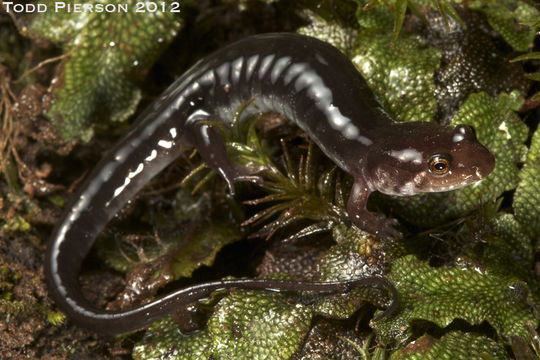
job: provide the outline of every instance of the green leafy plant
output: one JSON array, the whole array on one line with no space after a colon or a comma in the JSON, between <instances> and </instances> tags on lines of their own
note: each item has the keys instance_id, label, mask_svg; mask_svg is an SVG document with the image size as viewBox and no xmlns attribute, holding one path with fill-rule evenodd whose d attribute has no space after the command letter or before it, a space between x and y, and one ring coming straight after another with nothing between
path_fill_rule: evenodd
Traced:
<instances>
[{"instance_id":1,"label":"green leafy plant","mask_svg":"<svg viewBox=\"0 0 540 360\"><path fill-rule=\"evenodd\" d=\"M36 38L43 39L62 45L65 56L60 63L50 87L54 104L44 113L53 123L64 140L69 141L78 138L88 142L93 135L91 124L98 120L123 121L133 114L141 97L140 90L134 85L140 76L146 72L164 48L174 38L183 21L172 11L137 12L136 1L132 0L127 2L116 0L108 3L127 4L128 12L124 13L108 12L69 12L63 9L56 11L48 11L33 18L29 24L21 27L27 35ZM55 9L55 0L42 0L37 4L45 4L50 9ZM93 6L101 1L90 0L85 4Z\"/></svg>"}]
</instances>

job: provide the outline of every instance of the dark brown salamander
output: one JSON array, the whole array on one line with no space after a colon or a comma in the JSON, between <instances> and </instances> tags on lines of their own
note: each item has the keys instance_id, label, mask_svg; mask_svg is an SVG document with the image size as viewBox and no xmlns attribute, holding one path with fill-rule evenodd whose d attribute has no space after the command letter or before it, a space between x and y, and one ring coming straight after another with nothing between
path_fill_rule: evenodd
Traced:
<instances>
[{"instance_id":1,"label":"dark brown salamander","mask_svg":"<svg viewBox=\"0 0 540 360\"><path fill-rule=\"evenodd\" d=\"M55 230L48 246L45 268L50 295L61 309L77 324L97 332L113 334L142 328L157 319L218 289L230 288L308 291L343 291L357 285L383 285L393 293L393 303L381 316L388 314L395 306L397 295L395 288L381 276L333 283L318 283L255 279L218 281L184 288L140 307L116 312L101 310L89 303L81 293L77 279L82 262L98 235L113 216L153 177L180 155L180 145L196 147L205 161L221 174L233 192L235 181L256 181L260 179L232 165L226 154L224 141L216 129L208 125L208 120L229 121L240 104L253 99L247 111L252 113L273 110L283 114L305 131L330 159L354 177L355 182L351 192L347 208L350 219L359 227L379 236L395 236L394 222L366 210L369 194L374 191L397 195L411 195L423 192L447 191L478 182L494 169L494 159L488 150L477 141L471 128L460 125L453 129L426 122L394 123L380 107L365 81L349 60L331 45L313 38L289 33L279 33L252 36L225 47L198 62L176 81L144 112L131 130L96 167L81 188Z\"/></svg>"}]
</instances>

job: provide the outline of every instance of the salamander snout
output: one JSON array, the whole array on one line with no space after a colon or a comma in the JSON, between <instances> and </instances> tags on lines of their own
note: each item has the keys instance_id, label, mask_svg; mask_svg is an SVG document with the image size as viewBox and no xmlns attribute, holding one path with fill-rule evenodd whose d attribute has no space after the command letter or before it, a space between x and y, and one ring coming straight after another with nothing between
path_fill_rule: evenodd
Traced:
<instances>
[{"instance_id":1,"label":"salamander snout","mask_svg":"<svg viewBox=\"0 0 540 360\"><path fill-rule=\"evenodd\" d=\"M456 166L463 168L469 168L469 173L474 175L477 180L481 180L488 176L493 171L495 164L495 159L491 152L477 140L475 132L473 128L467 125L457 125L453 131L452 138L452 151L456 160Z\"/></svg>"}]
</instances>

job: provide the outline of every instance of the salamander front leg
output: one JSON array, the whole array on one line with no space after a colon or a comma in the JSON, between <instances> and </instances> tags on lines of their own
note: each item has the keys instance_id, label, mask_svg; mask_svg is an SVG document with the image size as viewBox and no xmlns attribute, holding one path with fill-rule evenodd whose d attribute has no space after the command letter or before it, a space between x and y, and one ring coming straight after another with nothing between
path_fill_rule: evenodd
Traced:
<instances>
[{"instance_id":1,"label":"salamander front leg","mask_svg":"<svg viewBox=\"0 0 540 360\"><path fill-rule=\"evenodd\" d=\"M351 190L347 206L347 210L350 220L361 229L373 234L379 237L386 238L401 237L402 235L395 227L398 223L396 219L388 218L381 214L374 213L367 210L367 203L369 196L372 192L366 184L363 179L355 179L355 182Z\"/></svg>"},{"instance_id":2,"label":"salamander front leg","mask_svg":"<svg viewBox=\"0 0 540 360\"><path fill-rule=\"evenodd\" d=\"M185 137L188 143L196 148L207 165L218 172L224 179L227 183L230 192L233 196L235 192L234 183L240 181L244 181L253 182L262 185L264 180L259 176L253 175L253 171L245 167L233 165L228 157L224 140L218 130L207 123L210 120L208 116L203 116L199 118L193 117L185 124Z\"/></svg>"}]
</instances>

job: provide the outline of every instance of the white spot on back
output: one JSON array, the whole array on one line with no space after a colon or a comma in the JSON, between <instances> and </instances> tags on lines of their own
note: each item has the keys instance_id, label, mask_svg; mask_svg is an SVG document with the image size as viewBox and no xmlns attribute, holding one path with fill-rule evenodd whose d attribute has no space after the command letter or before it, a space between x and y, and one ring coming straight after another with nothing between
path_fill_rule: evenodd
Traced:
<instances>
[{"instance_id":1,"label":"white spot on back","mask_svg":"<svg viewBox=\"0 0 540 360\"><path fill-rule=\"evenodd\" d=\"M216 71L220 79L220 83L221 85L225 85L228 84L229 81L228 76L229 78L230 63L226 62L227 63L224 63L217 68Z\"/></svg>"},{"instance_id":2,"label":"white spot on back","mask_svg":"<svg viewBox=\"0 0 540 360\"><path fill-rule=\"evenodd\" d=\"M191 114L189 116L186 120L185 124L188 124L196 120L196 118L203 117L207 118L208 117L211 115L206 111L202 109L198 109Z\"/></svg>"},{"instance_id":3,"label":"white spot on back","mask_svg":"<svg viewBox=\"0 0 540 360\"><path fill-rule=\"evenodd\" d=\"M178 110L184 102L185 101L185 97L182 95L177 98L172 107L173 110Z\"/></svg>"},{"instance_id":4,"label":"white spot on back","mask_svg":"<svg viewBox=\"0 0 540 360\"><path fill-rule=\"evenodd\" d=\"M131 182L131 178L127 177L126 177L124 181L124 184L115 189L114 193L113 194L113 198L115 198L122 193L126 186ZM107 206L109 203L111 202L107 202Z\"/></svg>"},{"instance_id":5,"label":"white spot on back","mask_svg":"<svg viewBox=\"0 0 540 360\"><path fill-rule=\"evenodd\" d=\"M308 74L307 75L307 71L302 72L297 78L295 82L295 89L297 93L303 90L312 84L309 82L312 81L312 77ZM313 71L309 73L313 74Z\"/></svg>"},{"instance_id":6,"label":"white spot on back","mask_svg":"<svg viewBox=\"0 0 540 360\"><path fill-rule=\"evenodd\" d=\"M147 162L149 162L153 160L157 157L157 150L155 149L153 149L150 154L149 156L144 159Z\"/></svg>"},{"instance_id":7,"label":"white spot on back","mask_svg":"<svg viewBox=\"0 0 540 360\"><path fill-rule=\"evenodd\" d=\"M256 66L259 58L259 55L252 55L254 56L249 57L247 61L246 68L246 79L249 81Z\"/></svg>"},{"instance_id":8,"label":"white spot on back","mask_svg":"<svg viewBox=\"0 0 540 360\"><path fill-rule=\"evenodd\" d=\"M331 122L332 126L339 129L343 127L348 123L347 120L348 118L337 116L333 116ZM339 111L338 107L337 109L333 104L329 104L328 111L331 113L335 113L335 115L338 115Z\"/></svg>"},{"instance_id":9,"label":"white spot on back","mask_svg":"<svg viewBox=\"0 0 540 360\"><path fill-rule=\"evenodd\" d=\"M374 143L373 142L372 140L364 136L360 135L359 135L357 139L359 142L366 146L369 146Z\"/></svg>"},{"instance_id":10,"label":"white spot on back","mask_svg":"<svg viewBox=\"0 0 540 360\"><path fill-rule=\"evenodd\" d=\"M459 142L463 140L464 140L464 135L459 133L457 133L453 135L452 140L455 143Z\"/></svg>"},{"instance_id":11,"label":"white spot on back","mask_svg":"<svg viewBox=\"0 0 540 360\"><path fill-rule=\"evenodd\" d=\"M204 85L209 85L214 83L215 79L214 72L211 70L210 70L205 73L199 78L199 82L203 84Z\"/></svg>"},{"instance_id":12,"label":"white spot on back","mask_svg":"<svg viewBox=\"0 0 540 360\"><path fill-rule=\"evenodd\" d=\"M287 56L281 58L276 61L271 72L270 78L273 85L275 83L281 74L287 66L288 65L289 65L291 61L291 57Z\"/></svg>"},{"instance_id":13,"label":"white spot on back","mask_svg":"<svg viewBox=\"0 0 540 360\"><path fill-rule=\"evenodd\" d=\"M406 148L408 149L400 150L392 150L389 155L403 162L412 162L415 164L421 164L422 162L422 153L412 148Z\"/></svg>"},{"instance_id":14,"label":"white spot on back","mask_svg":"<svg viewBox=\"0 0 540 360\"><path fill-rule=\"evenodd\" d=\"M172 148L173 144L173 142L172 141L168 141L166 140L162 139L158 141L157 145L164 148L168 149Z\"/></svg>"},{"instance_id":15,"label":"white spot on back","mask_svg":"<svg viewBox=\"0 0 540 360\"><path fill-rule=\"evenodd\" d=\"M232 80L233 84L237 84L239 81L243 65L244 59L243 57L239 57L239 58L233 61L232 64Z\"/></svg>"},{"instance_id":16,"label":"white spot on back","mask_svg":"<svg viewBox=\"0 0 540 360\"><path fill-rule=\"evenodd\" d=\"M261 65L259 69L259 74L258 72L259 79L263 79L271 64L276 55L273 54L265 56L261 62Z\"/></svg>"},{"instance_id":17,"label":"white spot on back","mask_svg":"<svg viewBox=\"0 0 540 360\"><path fill-rule=\"evenodd\" d=\"M318 53L316 53L315 56L316 60L320 63L327 66L328 64L328 62Z\"/></svg>"},{"instance_id":18,"label":"white spot on back","mask_svg":"<svg viewBox=\"0 0 540 360\"><path fill-rule=\"evenodd\" d=\"M128 173L128 178L132 179L137 175L142 172L143 168L144 170L144 165L143 163L139 163L137 169Z\"/></svg>"},{"instance_id":19,"label":"white spot on back","mask_svg":"<svg viewBox=\"0 0 540 360\"><path fill-rule=\"evenodd\" d=\"M287 72L285 76L284 77L284 84L287 85L297 76L303 72L304 72L306 68L306 64L302 63L295 63L289 67Z\"/></svg>"},{"instance_id":20,"label":"white spot on back","mask_svg":"<svg viewBox=\"0 0 540 360\"><path fill-rule=\"evenodd\" d=\"M349 123L343 131L343 135L348 139L353 139L359 135L359 131L357 127L350 123Z\"/></svg>"},{"instance_id":21,"label":"white spot on back","mask_svg":"<svg viewBox=\"0 0 540 360\"><path fill-rule=\"evenodd\" d=\"M200 133L202 138L206 145L209 145L210 143L210 137L208 131L209 127L208 125L204 125L200 127Z\"/></svg>"}]
</instances>

